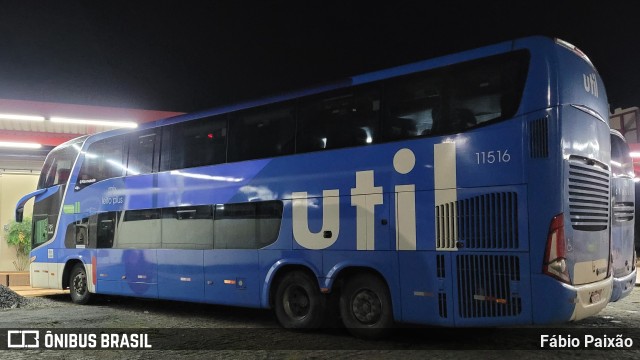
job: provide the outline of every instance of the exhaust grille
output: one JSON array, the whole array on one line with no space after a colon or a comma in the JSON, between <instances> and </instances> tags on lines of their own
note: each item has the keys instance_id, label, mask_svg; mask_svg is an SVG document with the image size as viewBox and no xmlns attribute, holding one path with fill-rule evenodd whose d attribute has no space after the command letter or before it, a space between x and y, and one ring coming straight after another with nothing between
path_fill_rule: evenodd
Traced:
<instances>
[{"instance_id":1,"label":"exhaust grille","mask_svg":"<svg viewBox=\"0 0 640 360\"><path fill-rule=\"evenodd\" d=\"M568 192L570 216L573 229L584 231L600 231L608 228L609 218L609 173L604 166L601 166L595 161L578 157L570 157L569 162Z\"/></svg>"},{"instance_id":2,"label":"exhaust grille","mask_svg":"<svg viewBox=\"0 0 640 360\"><path fill-rule=\"evenodd\" d=\"M545 117L540 119L534 120L529 123L530 131L530 156L533 158L548 158L548 119L549 118Z\"/></svg>"},{"instance_id":3,"label":"exhaust grille","mask_svg":"<svg viewBox=\"0 0 640 360\"><path fill-rule=\"evenodd\" d=\"M438 294L439 316L442 318L446 318L448 317L447 313L446 294L441 292L439 293Z\"/></svg>"},{"instance_id":4,"label":"exhaust grille","mask_svg":"<svg viewBox=\"0 0 640 360\"><path fill-rule=\"evenodd\" d=\"M459 239L465 241L465 247L471 249L515 249L519 247L518 234L518 219L517 194L513 192L487 194L459 201L457 208L459 215Z\"/></svg>"},{"instance_id":5,"label":"exhaust grille","mask_svg":"<svg viewBox=\"0 0 640 360\"><path fill-rule=\"evenodd\" d=\"M437 277L440 278L444 278L446 277L445 266L445 260L444 255L438 255L436 256L437 270Z\"/></svg>"},{"instance_id":6,"label":"exhaust grille","mask_svg":"<svg viewBox=\"0 0 640 360\"><path fill-rule=\"evenodd\" d=\"M439 316L442 318L447 318L448 316L447 301L447 297L444 291L440 290L438 293L438 298ZM443 280L446 276L446 272L445 257L444 255L436 255L436 273L438 278Z\"/></svg>"},{"instance_id":7,"label":"exhaust grille","mask_svg":"<svg viewBox=\"0 0 640 360\"><path fill-rule=\"evenodd\" d=\"M515 249L519 248L518 227L518 206L517 192L503 192L486 194L442 205L436 206L436 250L453 250L463 246L469 249Z\"/></svg>"},{"instance_id":8,"label":"exhaust grille","mask_svg":"<svg viewBox=\"0 0 640 360\"><path fill-rule=\"evenodd\" d=\"M516 291L512 291L513 286L518 287L514 283L520 281L520 269L519 258L515 256L497 255L459 255L457 259L457 277L459 313L460 317L465 318L501 317L518 316L522 310L522 301Z\"/></svg>"},{"instance_id":9,"label":"exhaust grille","mask_svg":"<svg viewBox=\"0 0 640 360\"><path fill-rule=\"evenodd\" d=\"M634 202L618 202L613 204L613 217L614 221L618 222L622 222L631 221L634 219Z\"/></svg>"},{"instance_id":10,"label":"exhaust grille","mask_svg":"<svg viewBox=\"0 0 640 360\"><path fill-rule=\"evenodd\" d=\"M456 243L457 241L457 221L456 202L449 203L436 206L436 250L453 250L457 249Z\"/></svg>"}]
</instances>

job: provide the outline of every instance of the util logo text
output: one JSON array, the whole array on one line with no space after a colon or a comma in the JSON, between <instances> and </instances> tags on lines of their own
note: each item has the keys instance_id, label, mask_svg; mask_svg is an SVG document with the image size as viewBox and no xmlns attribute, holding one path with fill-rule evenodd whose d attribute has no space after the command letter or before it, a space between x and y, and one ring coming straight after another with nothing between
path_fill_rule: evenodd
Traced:
<instances>
[{"instance_id":1,"label":"util logo text","mask_svg":"<svg viewBox=\"0 0 640 360\"><path fill-rule=\"evenodd\" d=\"M314 199L308 199L308 192L292 192L292 207L293 233L295 241L303 247L309 249L326 249L333 245L338 239L340 232L340 189L323 190L322 197L322 226L319 232L312 232L309 228L308 209ZM383 188L374 184L374 170L355 171L355 187L351 188L350 196L351 206L356 207L356 250L375 250L375 207L384 203ZM416 250L416 225L415 184L395 185L396 227L401 230L396 231L396 245L398 250ZM393 159L393 167L396 172L403 175L410 173L414 169L416 162L416 156L411 150L404 148L396 152Z\"/></svg>"}]
</instances>

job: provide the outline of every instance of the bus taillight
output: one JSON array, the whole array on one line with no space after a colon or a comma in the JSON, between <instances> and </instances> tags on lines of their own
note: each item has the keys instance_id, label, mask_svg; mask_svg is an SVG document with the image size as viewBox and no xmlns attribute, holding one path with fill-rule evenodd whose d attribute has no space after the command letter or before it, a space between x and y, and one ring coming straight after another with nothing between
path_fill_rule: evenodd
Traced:
<instances>
[{"instance_id":1,"label":"bus taillight","mask_svg":"<svg viewBox=\"0 0 640 360\"><path fill-rule=\"evenodd\" d=\"M570 279L566 262L566 249L564 229L564 219L563 214L559 214L552 219L549 230L546 247L543 269L543 273L551 276L559 280L568 284L570 283Z\"/></svg>"}]
</instances>

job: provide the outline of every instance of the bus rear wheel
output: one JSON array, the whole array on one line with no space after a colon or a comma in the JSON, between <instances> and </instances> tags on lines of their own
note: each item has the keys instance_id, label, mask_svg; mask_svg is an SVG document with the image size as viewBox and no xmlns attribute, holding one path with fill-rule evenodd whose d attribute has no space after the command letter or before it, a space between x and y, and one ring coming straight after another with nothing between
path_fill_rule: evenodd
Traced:
<instances>
[{"instance_id":1,"label":"bus rear wheel","mask_svg":"<svg viewBox=\"0 0 640 360\"><path fill-rule=\"evenodd\" d=\"M275 313L278 321L283 327L291 329L314 329L320 327L324 319L324 315L326 307L326 298L320 291L317 282L309 274L299 271L295 271L285 275L277 285L275 296Z\"/></svg>"},{"instance_id":2,"label":"bus rear wheel","mask_svg":"<svg viewBox=\"0 0 640 360\"><path fill-rule=\"evenodd\" d=\"M348 279L343 286L340 301L340 313L343 323L350 333L356 337L373 339L387 336L394 324L392 311L391 300L388 288L386 284L380 277L369 274L358 274Z\"/></svg>"},{"instance_id":3,"label":"bus rear wheel","mask_svg":"<svg viewBox=\"0 0 640 360\"><path fill-rule=\"evenodd\" d=\"M88 287L87 276L85 268L82 264L76 264L73 268L70 274L69 282L70 294L72 301L77 304L87 304L91 297Z\"/></svg>"}]
</instances>

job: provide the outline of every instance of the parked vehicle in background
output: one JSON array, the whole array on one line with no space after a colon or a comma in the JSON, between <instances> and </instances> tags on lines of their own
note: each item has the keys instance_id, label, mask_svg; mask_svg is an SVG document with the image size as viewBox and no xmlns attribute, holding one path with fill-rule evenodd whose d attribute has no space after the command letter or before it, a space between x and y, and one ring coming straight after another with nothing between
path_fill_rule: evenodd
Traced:
<instances>
[{"instance_id":1,"label":"parked vehicle in background","mask_svg":"<svg viewBox=\"0 0 640 360\"><path fill-rule=\"evenodd\" d=\"M615 130L611 130L611 204L612 208L611 225L611 249L613 280L613 287L611 301L617 301L625 297L633 290L636 280L636 253L634 244L635 224L635 186L633 165L628 144L621 133Z\"/></svg>"}]
</instances>

